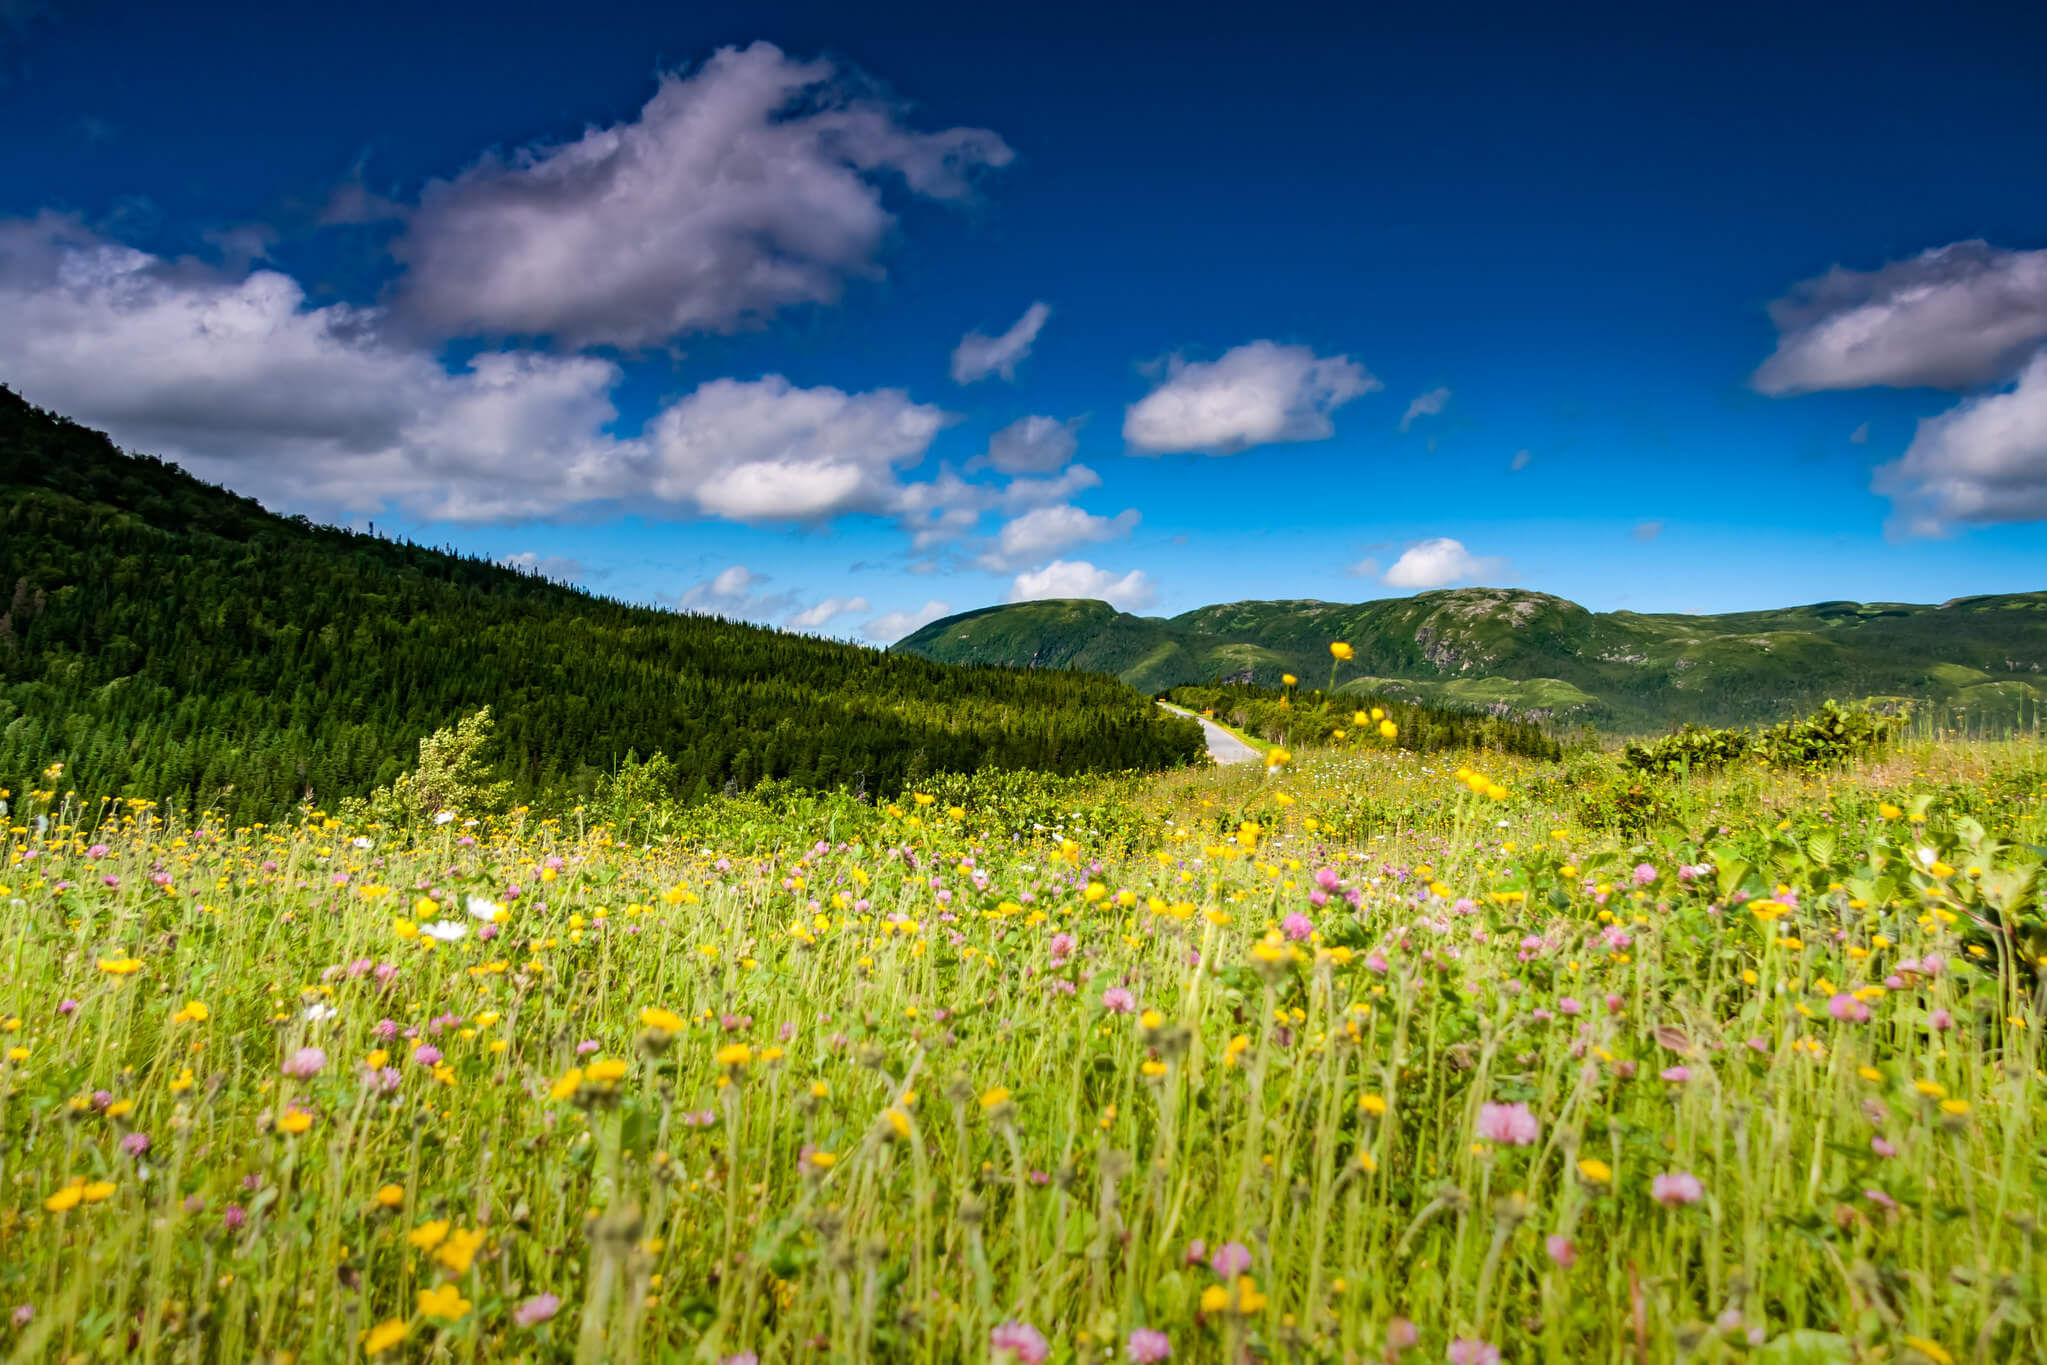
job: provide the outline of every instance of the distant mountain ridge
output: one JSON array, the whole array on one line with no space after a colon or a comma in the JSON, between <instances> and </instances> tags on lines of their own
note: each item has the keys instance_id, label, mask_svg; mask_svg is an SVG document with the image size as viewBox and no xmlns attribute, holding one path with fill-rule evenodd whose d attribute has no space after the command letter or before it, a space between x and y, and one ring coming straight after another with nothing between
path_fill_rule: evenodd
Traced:
<instances>
[{"instance_id":1,"label":"distant mountain ridge","mask_svg":"<svg viewBox=\"0 0 2047 1365\"><path fill-rule=\"evenodd\" d=\"M1987 721L2031 723L2047 693L2047 591L1970 597L1939 604L1825 602L1776 610L1712 615L1597 613L1552 594L1475 586L1348 605L1311 600L1234 602L1207 606L1171 618L1137 617L1096 600L1060 599L981 608L933 622L890 647L941 661L1108 672L1146 692L1217 679L1275 685L1290 672L1306 687L1327 686L1332 640L1351 643L1355 658L1340 669L1338 688L1615 730L1655 730L1674 723L1735 724L1784 719L1826 700L1907 699L1960 708Z\"/></svg>"}]
</instances>

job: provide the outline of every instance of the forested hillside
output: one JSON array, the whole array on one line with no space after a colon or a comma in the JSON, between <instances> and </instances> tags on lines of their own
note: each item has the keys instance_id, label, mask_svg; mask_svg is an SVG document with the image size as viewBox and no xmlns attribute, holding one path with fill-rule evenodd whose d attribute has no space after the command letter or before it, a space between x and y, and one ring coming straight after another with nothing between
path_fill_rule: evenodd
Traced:
<instances>
[{"instance_id":1,"label":"forested hillside","mask_svg":"<svg viewBox=\"0 0 2047 1365\"><path fill-rule=\"evenodd\" d=\"M51 761L86 799L126 793L216 807L243 819L274 815L305 799L326 804L388 782L413 759L420 736L487 704L497 720L497 763L518 794L585 789L631 751L668 754L684 797L771 777L892 794L927 771L1025 767L1060 772L1172 766L1200 752L1199 730L1107 676L951 665L722 621L619 604L484 561L274 515L163 462L121 454L101 434L38 410L0 386L0 719L0 787L29 788Z\"/></svg>"},{"instance_id":2,"label":"forested hillside","mask_svg":"<svg viewBox=\"0 0 2047 1365\"><path fill-rule=\"evenodd\" d=\"M1466 587L1357 604L1310 601L1246 601L1204 607L1169 619L1136 617L1094 601L1039 601L988 608L940 620L895 643L893 650L951 662L998 663L1111 672L1147 692L1216 680L1272 688L1289 672L1318 685L1328 680L1328 642L1347 641L1355 651L1336 681L1346 692L1638 733L1684 723L1743 725L1802 716L1827 699L1908 701L1933 705L1943 726L1990 729L2033 726L2047 694L2047 592L1963 598L1938 605L1836 602L1716 616L1593 611L1547 593Z\"/></svg>"}]
</instances>

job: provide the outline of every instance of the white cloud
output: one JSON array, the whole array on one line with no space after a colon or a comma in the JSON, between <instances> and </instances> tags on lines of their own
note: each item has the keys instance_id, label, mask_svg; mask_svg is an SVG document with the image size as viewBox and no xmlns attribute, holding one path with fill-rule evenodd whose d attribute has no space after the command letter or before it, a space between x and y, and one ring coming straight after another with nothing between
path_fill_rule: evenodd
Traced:
<instances>
[{"instance_id":1,"label":"white cloud","mask_svg":"<svg viewBox=\"0 0 2047 1365\"><path fill-rule=\"evenodd\" d=\"M950 415L892 388L860 393L795 386L781 376L707 382L654 417L642 438L612 435L620 367L609 359L521 350L485 351L451 372L428 350L392 336L379 309L310 305L297 282L271 269L235 275L192 261L171 261L107 242L66 217L0 223L0 374L32 401L105 429L123 444L175 459L198 473L290 507L374 516L394 506L421 518L472 521L548 518L585 504L650 503L652 511L740 520L817 522L854 511L892 517L909 494L900 472L919 463Z\"/></svg>"},{"instance_id":2,"label":"white cloud","mask_svg":"<svg viewBox=\"0 0 2047 1365\"><path fill-rule=\"evenodd\" d=\"M886 613L864 623L860 630L867 639L890 645L930 623L951 614L953 608L947 603L930 599L921 608Z\"/></svg>"},{"instance_id":3,"label":"white cloud","mask_svg":"<svg viewBox=\"0 0 2047 1365\"><path fill-rule=\"evenodd\" d=\"M557 581L572 582L582 579L587 571L580 561L570 557L540 554L534 551L523 551L502 557L499 562L507 567Z\"/></svg>"},{"instance_id":4,"label":"white cloud","mask_svg":"<svg viewBox=\"0 0 2047 1365\"><path fill-rule=\"evenodd\" d=\"M996 493L995 506L1007 513L1065 501L1078 494L1101 485L1101 477L1088 466L1076 463L1054 477L1046 479L1015 478Z\"/></svg>"},{"instance_id":5,"label":"white cloud","mask_svg":"<svg viewBox=\"0 0 2047 1365\"><path fill-rule=\"evenodd\" d=\"M1525 469L1532 463L1533 457L1531 452L1525 448L1516 452L1510 463L1510 471L1519 472Z\"/></svg>"},{"instance_id":6,"label":"white cloud","mask_svg":"<svg viewBox=\"0 0 2047 1365\"><path fill-rule=\"evenodd\" d=\"M1013 380L1015 366L1029 354L1036 338L1050 314L1050 306L1041 301L1032 303L1019 320L1000 336L990 338L975 330L966 334L952 353L950 371L953 381L962 385L974 383L998 372L1005 380Z\"/></svg>"},{"instance_id":7,"label":"white cloud","mask_svg":"<svg viewBox=\"0 0 2047 1365\"><path fill-rule=\"evenodd\" d=\"M1407 548L1386 572L1382 581L1389 586L1406 589L1438 588L1503 574L1510 567L1504 558L1472 555L1461 542L1446 536L1421 541Z\"/></svg>"},{"instance_id":8,"label":"white cloud","mask_svg":"<svg viewBox=\"0 0 2047 1365\"><path fill-rule=\"evenodd\" d=\"M984 464L1008 475L1049 474L1060 470L1073 458L1078 446L1077 432L1082 419L1063 421L1047 416L1027 416L1000 429L991 436L988 452L968 467Z\"/></svg>"},{"instance_id":9,"label":"white cloud","mask_svg":"<svg viewBox=\"0 0 2047 1365\"><path fill-rule=\"evenodd\" d=\"M1869 421L1864 421L1849 435L1848 439L1851 444L1866 445L1870 435L1870 425Z\"/></svg>"},{"instance_id":10,"label":"white cloud","mask_svg":"<svg viewBox=\"0 0 2047 1365\"><path fill-rule=\"evenodd\" d=\"M708 608L720 604L728 605L744 601L753 586L766 581L764 577L754 573L745 566L735 564L685 590L678 599L681 606L688 608Z\"/></svg>"},{"instance_id":11,"label":"white cloud","mask_svg":"<svg viewBox=\"0 0 2047 1365\"><path fill-rule=\"evenodd\" d=\"M276 231L263 224L242 224L228 228L213 228L202 231L202 239L215 249L224 265L230 270L240 273L248 271L256 262L269 259L269 249L279 240Z\"/></svg>"},{"instance_id":12,"label":"white cloud","mask_svg":"<svg viewBox=\"0 0 2047 1365\"><path fill-rule=\"evenodd\" d=\"M973 532L984 514L992 511L1010 517L1034 508L1060 503L1101 484L1100 476L1087 466L1074 464L1054 477L1045 479L1016 478L1003 485L972 483L945 469L931 480L903 485L889 507L903 529L912 536L912 549L923 550L962 539Z\"/></svg>"},{"instance_id":13,"label":"white cloud","mask_svg":"<svg viewBox=\"0 0 2047 1365\"><path fill-rule=\"evenodd\" d=\"M752 585L765 581L763 576L757 575L742 565L734 565L722 571L709 582L709 590L715 597L728 598L743 595Z\"/></svg>"},{"instance_id":14,"label":"white cloud","mask_svg":"<svg viewBox=\"0 0 2047 1365\"><path fill-rule=\"evenodd\" d=\"M1188 362L1176 356L1168 360L1166 382L1127 410L1123 433L1132 454L1191 452L1229 454L1262 444L1326 439L1334 433L1329 414L1338 406L1384 386L1348 356L1317 357L1308 347L1258 340L1232 349L1213 362Z\"/></svg>"},{"instance_id":15,"label":"white cloud","mask_svg":"<svg viewBox=\"0 0 2047 1365\"><path fill-rule=\"evenodd\" d=\"M1637 524L1632 530L1631 534L1636 541L1646 543L1654 541L1661 535L1665 524L1659 520L1649 520Z\"/></svg>"},{"instance_id":16,"label":"white cloud","mask_svg":"<svg viewBox=\"0 0 2047 1365\"><path fill-rule=\"evenodd\" d=\"M552 515L568 504L617 498L631 489L637 448L605 433L616 414L609 395L622 373L609 359L515 351L483 353L453 373L426 351L390 341L378 311L339 304L311 308L296 281L270 269L235 276L192 261L170 261L106 241L68 217L0 222L0 373L28 399L109 431L118 440L265 498L371 516L393 505L427 518L489 520Z\"/></svg>"},{"instance_id":17,"label":"white cloud","mask_svg":"<svg viewBox=\"0 0 2047 1365\"><path fill-rule=\"evenodd\" d=\"M952 542L971 534L998 495L992 487L969 482L947 468L931 480L909 484L900 489L890 506L899 526L912 537L912 548L921 551Z\"/></svg>"},{"instance_id":18,"label":"white cloud","mask_svg":"<svg viewBox=\"0 0 2047 1365\"><path fill-rule=\"evenodd\" d=\"M1369 556L1346 567L1345 572L1348 576L1363 578L1375 577L1380 573L1382 565L1378 558Z\"/></svg>"},{"instance_id":19,"label":"white cloud","mask_svg":"<svg viewBox=\"0 0 2047 1365\"><path fill-rule=\"evenodd\" d=\"M797 630L815 630L841 615L871 610L870 604L865 597L857 596L849 598L829 597L808 608L793 613L784 620L784 625Z\"/></svg>"},{"instance_id":20,"label":"white cloud","mask_svg":"<svg viewBox=\"0 0 2047 1365\"><path fill-rule=\"evenodd\" d=\"M703 514L741 521L822 521L849 512L888 513L902 491L895 469L920 462L934 437L950 419L940 408L913 403L901 389L852 394L830 387L799 389L777 375L754 381L712 380L664 411L648 428L651 492L663 501L693 503Z\"/></svg>"},{"instance_id":21,"label":"white cloud","mask_svg":"<svg viewBox=\"0 0 2047 1365\"><path fill-rule=\"evenodd\" d=\"M977 562L980 567L995 572L1006 572L1053 557L1076 545L1105 542L1128 535L1141 518L1136 509L1128 509L1112 518L1091 514L1071 503L1035 508L1005 523Z\"/></svg>"},{"instance_id":22,"label":"white cloud","mask_svg":"<svg viewBox=\"0 0 2047 1365\"><path fill-rule=\"evenodd\" d=\"M1951 523L2000 523L2047 520L2047 350L2033 357L2010 389L1969 399L1946 412L1921 421L1904 456L1877 469L1873 487L1894 500L1895 525L1909 534L1943 534Z\"/></svg>"},{"instance_id":23,"label":"white cloud","mask_svg":"<svg viewBox=\"0 0 2047 1365\"><path fill-rule=\"evenodd\" d=\"M875 259L892 222L876 182L883 171L900 177L912 193L934 199L963 199L973 170L1010 162L1012 151L994 132L962 127L926 134L905 127L898 107L857 94L828 61L796 62L768 43L722 49L692 75L666 74L636 121L587 130L575 141L486 156L458 177L428 184L391 251L406 268L394 299L402 317L433 335L546 336L565 346L650 347L687 332L747 328L790 306L833 302L849 277L880 275Z\"/></svg>"},{"instance_id":24,"label":"white cloud","mask_svg":"<svg viewBox=\"0 0 2047 1365\"><path fill-rule=\"evenodd\" d=\"M743 565L733 564L710 578L700 581L686 589L673 600L681 610L714 614L731 619L765 623L795 610L796 594L787 591L771 593L761 590L770 580L768 576L756 573Z\"/></svg>"},{"instance_id":25,"label":"white cloud","mask_svg":"<svg viewBox=\"0 0 2047 1365\"><path fill-rule=\"evenodd\" d=\"M1776 352L1755 372L1751 382L1762 393L1778 395L1879 386L1961 389L2012 377L2047 334L2047 250L2011 251L1974 240L1950 244L1866 273L1837 267L1800 285L1768 307L1779 334Z\"/></svg>"},{"instance_id":26,"label":"white cloud","mask_svg":"<svg viewBox=\"0 0 2047 1365\"><path fill-rule=\"evenodd\" d=\"M1156 600L1155 586L1143 572L1134 570L1120 576L1084 561L1055 560L1041 568L1016 575L1006 596L1008 602L1071 598L1103 600L1127 612L1151 606Z\"/></svg>"},{"instance_id":27,"label":"white cloud","mask_svg":"<svg viewBox=\"0 0 2047 1365\"><path fill-rule=\"evenodd\" d=\"M1399 423L1399 429L1403 434L1409 431L1412 424L1417 417L1438 415L1444 410L1453 393L1448 387L1438 387L1416 396L1410 403Z\"/></svg>"}]
</instances>

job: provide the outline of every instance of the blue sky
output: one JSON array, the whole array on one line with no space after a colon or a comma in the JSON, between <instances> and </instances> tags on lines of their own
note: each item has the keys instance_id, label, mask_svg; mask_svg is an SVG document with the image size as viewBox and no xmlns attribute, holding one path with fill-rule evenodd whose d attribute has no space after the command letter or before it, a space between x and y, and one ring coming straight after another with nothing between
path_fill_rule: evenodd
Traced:
<instances>
[{"instance_id":1,"label":"blue sky","mask_svg":"<svg viewBox=\"0 0 2047 1365\"><path fill-rule=\"evenodd\" d=\"M1834 598L1916 600L2047 587L2047 83L2047 14L2010 7L1715 8L1709 22L1615 10L1382 10L1338 28L1279 7L1013 8L698 5L156 6L0 0L0 318L0 383L282 508L530 564L607 593L884 641L931 615L1029 595L1097 595L1155 614L1240 598L1359 600L1465 581L1541 588L1601 609L1729 611Z\"/></svg>"}]
</instances>

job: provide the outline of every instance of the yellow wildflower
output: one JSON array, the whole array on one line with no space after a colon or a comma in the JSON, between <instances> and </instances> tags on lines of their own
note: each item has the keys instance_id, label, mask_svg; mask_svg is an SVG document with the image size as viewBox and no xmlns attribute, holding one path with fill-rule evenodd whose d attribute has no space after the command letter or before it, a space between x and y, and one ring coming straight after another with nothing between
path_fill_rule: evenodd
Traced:
<instances>
[{"instance_id":1,"label":"yellow wildflower","mask_svg":"<svg viewBox=\"0 0 2047 1365\"><path fill-rule=\"evenodd\" d=\"M475 1253L482 1245L484 1239L482 1232L456 1228L433 1253L434 1259L457 1275L466 1273L472 1264Z\"/></svg>"},{"instance_id":2,"label":"yellow wildflower","mask_svg":"<svg viewBox=\"0 0 2047 1365\"><path fill-rule=\"evenodd\" d=\"M451 1322L459 1320L471 1310L473 1304L462 1297L457 1287L452 1282L433 1289L419 1291L417 1297L418 1311L426 1316Z\"/></svg>"},{"instance_id":3,"label":"yellow wildflower","mask_svg":"<svg viewBox=\"0 0 2047 1365\"><path fill-rule=\"evenodd\" d=\"M451 1228L450 1222L445 1219L428 1221L406 1234L406 1241L413 1246L425 1252L433 1252L447 1237Z\"/></svg>"},{"instance_id":4,"label":"yellow wildflower","mask_svg":"<svg viewBox=\"0 0 2047 1365\"><path fill-rule=\"evenodd\" d=\"M364 1335L363 1346L365 1354L372 1356L384 1353L403 1341L408 1331L407 1323L402 1319L389 1319L369 1329Z\"/></svg>"}]
</instances>

